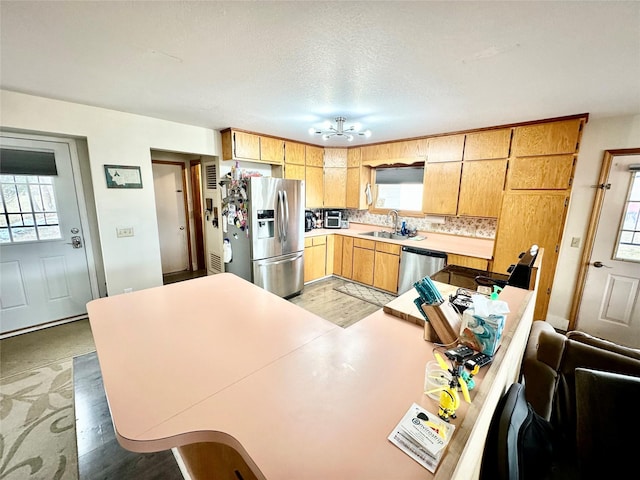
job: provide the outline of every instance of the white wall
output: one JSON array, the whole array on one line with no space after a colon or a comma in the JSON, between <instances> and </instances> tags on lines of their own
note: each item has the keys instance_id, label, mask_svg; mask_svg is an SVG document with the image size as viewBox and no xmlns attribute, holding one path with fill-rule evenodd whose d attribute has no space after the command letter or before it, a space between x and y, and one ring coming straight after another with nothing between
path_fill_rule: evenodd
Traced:
<instances>
[{"instance_id":1,"label":"white wall","mask_svg":"<svg viewBox=\"0 0 640 480\"><path fill-rule=\"evenodd\" d=\"M0 104L1 108L0 127L25 132L86 138L105 277L108 295L121 294L126 287L136 290L162 285L162 277L151 160L151 149L207 155L219 155L219 133L214 130L115 111L0 90ZM106 189L104 164L141 166L143 189ZM134 227L134 237L116 238L116 227Z\"/></svg>"},{"instance_id":2,"label":"white wall","mask_svg":"<svg viewBox=\"0 0 640 480\"><path fill-rule=\"evenodd\" d=\"M587 229L595 195L595 190L592 186L597 183L605 150L632 148L640 148L640 115L633 115L589 120L584 129L576 169L569 210L550 301L547 319L553 326L565 330L568 326L569 316ZM580 237L580 247L570 247L572 237Z\"/></svg>"}]
</instances>

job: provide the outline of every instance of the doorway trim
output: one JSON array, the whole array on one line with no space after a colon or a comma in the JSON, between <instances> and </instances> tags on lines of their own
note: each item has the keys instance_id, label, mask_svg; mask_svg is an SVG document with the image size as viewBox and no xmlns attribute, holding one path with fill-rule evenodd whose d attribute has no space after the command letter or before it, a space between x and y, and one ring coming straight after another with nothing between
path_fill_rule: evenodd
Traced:
<instances>
[{"instance_id":1,"label":"doorway trim","mask_svg":"<svg viewBox=\"0 0 640 480\"><path fill-rule=\"evenodd\" d=\"M181 167L183 202L186 219L187 243L189 271L194 271L193 266L191 242L191 231L189 217L189 206L187 190L186 166L185 162L162 160L152 160L152 164L161 164L179 166Z\"/></svg>"},{"instance_id":2,"label":"doorway trim","mask_svg":"<svg viewBox=\"0 0 640 480\"><path fill-rule=\"evenodd\" d=\"M202 209L202 191L201 168L201 159L189 161L189 168L191 184L191 200L193 212L193 216L195 235L195 244L196 252L195 256L196 270L201 270L206 269L204 243L204 231Z\"/></svg>"},{"instance_id":3,"label":"doorway trim","mask_svg":"<svg viewBox=\"0 0 640 480\"><path fill-rule=\"evenodd\" d=\"M71 159L71 165L78 206L85 253L87 260L91 294L94 300L100 297L97 272L96 267L96 260L94 254L94 244L91 232L91 223L89 218L82 177L77 146L75 139L66 137L59 137L33 134L21 133L0 129L0 134L5 137L25 140L44 141L62 143L67 144ZM66 323L67 319L58 320L56 324ZM67 321L72 321L78 318L72 317ZM91 182L91 177L85 180Z\"/></svg>"},{"instance_id":4,"label":"doorway trim","mask_svg":"<svg viewBox=\"0 0 640 480\"><path fill-rule=\"evenodd\" d=\"M630 148L626 149L621 149L605 150L600 173L597 184L592 187L597 188L593 204L591 214L585 239L585 243L581 259L569 317L568 331L576 329L577 318L583 295L586 282L586 278L595 240L598 225L604 201L604 185L606 185L610 172L613 158L617 156L636 155L640 154L640 148Z\"/></svg>"}]
</instances>

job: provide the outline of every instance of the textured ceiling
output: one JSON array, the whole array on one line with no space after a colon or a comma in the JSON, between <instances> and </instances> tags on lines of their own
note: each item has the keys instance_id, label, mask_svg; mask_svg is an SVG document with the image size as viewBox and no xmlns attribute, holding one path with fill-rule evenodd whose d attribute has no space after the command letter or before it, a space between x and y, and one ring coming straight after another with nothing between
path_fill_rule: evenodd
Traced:
<instances>
[{"instance_id":1,"label":"textured ceiling","mask_svg":"<svg viewBox=\"0 0 640 480\"><path fill-rule=\"evenodd\" d=\"M0 86L5 89L218 129L230 126L318 144L323 140L309 136L307 129L341 114L374 131L367 143L589 112L591 118L640 113L640 1L565 2L321 2L141 2L42 2L0 1ZM330 140L327 145L350 145L343 140Z\"/></svg>"}]
</instances>

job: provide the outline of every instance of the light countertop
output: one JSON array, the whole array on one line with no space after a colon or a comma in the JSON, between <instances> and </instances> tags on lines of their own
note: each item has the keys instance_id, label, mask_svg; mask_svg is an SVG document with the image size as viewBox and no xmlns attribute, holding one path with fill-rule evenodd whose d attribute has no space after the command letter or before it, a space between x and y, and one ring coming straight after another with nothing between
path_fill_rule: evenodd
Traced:
<instances>
[{"instance_id":1,"label":"light countertop","mask_svg":"<svg viewBox=\"0 0 640 480\"><path fill-rule=\"evenodd\" d=\"M413 240L409 239L401 240L397 240L365 236L360 235L365 232L385 230L390 231L388 227L350 222L348 229L315 229L305 233L305 237L334 234L345 235L365 239L398 244L418 248L440 251L447 253L479 258L491 260L493 256L494 240L456 235L444 234L419 231L417 235L425 237L423 240Z\"/></svg>"},{"instance_id":2,"label":"light countertop","mask_svg":"<svg viewBox=\"0 0 640 480\"><path fill-rule=\"evenodd\" d=\"M424 365L433 358L433 345L423 339L424 328L379 310L345 330L232 274L224 273L88 302L88 313L118 442L131 451L150 452L202 442L230 445L249 466L256 478L273 480L294 478L315 479L345 478L358 479L426 479L434 477L386 439L413 401L430 411L437 411L437 402L424 394ZM517 374L519 361L529 330L535 298L529 291L508 287L501 293L514 312L508 318L502 345L490 367L480 376L470 404L460 406L454 438L434 478L471 478L469 471L480 458L488 421L507 381Z\"/></svg>"}]
</instances>

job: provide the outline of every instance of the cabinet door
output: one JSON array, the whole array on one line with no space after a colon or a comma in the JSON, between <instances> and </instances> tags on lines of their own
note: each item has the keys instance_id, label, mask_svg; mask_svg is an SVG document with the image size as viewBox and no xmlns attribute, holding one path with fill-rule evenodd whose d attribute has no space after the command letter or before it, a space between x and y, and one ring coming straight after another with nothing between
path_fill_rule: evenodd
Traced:
<instances>
[{"instance_id":1,"label":"cabinet door","mask_svg":"<svg viewBox=\"0 0 640 480\"><path fill-rule=\"evenodd\" d=\"M566 192L505 192L503 199L498 230L496 236L494 247L494 258L492 270L501 273L506 273L509 266L516 263L520 253L526 251L534 244L544 249L534 319L546 319L546 315L557 261L559 247L563 232L569 196Z\"/></svg>"},{"instance_id":2,"label":"cabinet door","mask_svg":"<svg viewBox=\"0 0 640 480\"><path fill-rule=\"evenodd\" d=\"M396 142L389 143L389 158L393 160L415 161L424 160L427 152L427 139L421 139L417 140L413 140Z\"/></svg>"},{"instance_id":3,"label":"cabinet door","mask_svg":"<svg viewBox=\"0 0 640 480\"><path fill-rule=\"evenodd\" d=\"M582 119L573 119L564 121L522 126L514 128L514 134L512 146L512 156L533 156L572 153L577 151L581 131Z\"/></svg>"},{"instance_id":4,"label":"cabinet door","mask_svg":"<svg viewBox=\"0 0 640 480\"><path fill-rule=\"evenodd\" d=\"M456 215L462 162L444 162L442 163L429 163L425 164L424 177L423 212L427 214L448 215Z\"/></svg>"},{"instance_id":5,"label":"cabinet door","mask_svg":"<svg viewBox=\"0 0 640 480\"><path fill-rule=\"evenodd\" d=\"M333 273L339 276L343 276L343 241L344 237L341 235L332 235L334 238L334 245L333 268Z\"/></svg>"},{"instance_id":6,"label":"cabinet door","mask_svg":"<svg viewBox=\"0 0 640 480\"><path fill-rule=\"evenodd\" d=\"M463 161L458 207L458 215L462 215L497 218L499 214L507 166L507 159L501 160Z\"/></svg>"},{"instance_id":7,"label":"cabinet door","mask_svg":"<svg viewBox=\"0 0 640 480\"><path fill-rule=\"evenodd\" d=\"M321 208L323 205L323 200L324 190L323 186L324 176L322 167L318 167L306 166L305 171L306 189L305 193L306 199L306 208Z\"/></svg>"},{"instance_id":8,"label":"cabinet door","mask_svg":"<svg viewBox=\"0 0 640 480\"><path fill-rule=\"evenodd\" d=\"M305 248L304 277L304 282L307 282L321 278L325 276L326 254L326 236L319 237L311 237L312 242L312 246Z\"/></svg>"},{"instance_id":9,"label":"cabinet door","mask_svg":"<svg viewBox=\"0 0 640 480\"><path fill-rule=\"evenodd\" d=\"M361 147L355 148L349 148L347 154L347 167L359 167L361 164Z\"/></svg>"},{"instance_id":10,"label":"cabinet door","mask_svg":"<svg viewBox=\"0 0 640 480\"><path fill-rule=\"evenodd\" d=\"M364 248L354 247L353 250L353 274L352 279L361 283L368 285L373 285L374 273L374 266L375 254L374 250Z\"/></svg>"},{"instance_id":11,"label":"cabinet door","mask_svg":"<svg viewBox=\"0 0 640 480\"><path fill-rule=\"evenodd\" d=\"M373 286L396 294L398 290L398 280L399 272L400 256L382 251L375 251L375 273Z\"/></svg>"},{"instance_id":12,"label":"cabinet door","mask_svg":"<svg viewBox=\"0 0 640 480\"><path fill-rule=\"evenodd\" d=\"M477 160L500 159L509 157L509 152L511 136L511 128L505 128L507 129L491 130L466 134L464 149L464 160Z\"/></svg>"},{"instance_id":13,"label":"cabinet door","mask_svg":"<svg viewBox=\"0 0 640 480\"><path fill-rule=\"evenodd\" d=\"M347 172L347 167L324 167L324 196L323 207L340 208L346 208Z\"/></svg>"},{"instance_id":14,"label":"cabinet door","mask_svg":"<svg viewBox=\"0 0 640 480\"><path fill-rule=\"evenodd\" d=\"M284 178L288 179L305 180L305 166L303 165L291 164L285 163L285 167L284 172L285 173Z\"/></svg>"},{"instance_id":15,"label":"cabinet door","mask_svg":"<svg viewBox=\"0 0 640 480\"><path fill-rule=\"evenodd\" d=\"M243 132L233 131L233 146L234 148L233 157L237 159L245 159L255 161L260 161L260 136Z\"/></svg>"},{"instance_id":16,"label":"cabinet door","mask_svg":"<svg viewBox=\"0 0 640 480\"><path fill-rule=\"evenodd\" d=\"M260 160L266 163L282 165L284 161L284 140L275 138L262 136L260 139Z\"/></svg>"},{"instance_id":17,"label":"cabinet door","mask_svg":"<svg viewBox=\"0 0 640 480\"><path fill-rule=\"evenodd\" d=\"M342 275L344 278L351 279L353 275L353 250L354 240L352 237L344 236L343 239L342 271Z\"/></svg>"},{"instance_id":18,"label":"cabinet door","mask_svg":"<svg viewBox=\"0 0 640 480\"><path fill-rule=\"evenodd\" d=\"M306 166L323 167L323 161L324 149L321 147L317 147L306 145L305 148L305 162Z\"/></svg>"},{"instance_id":19,"label":"cabinet door","mask_svg":"<svg viewBox=\"0 0 640 480\"><path fill-rule=\"evenodd\" d=\"M346 168L347 166L348 149L344 148L324 148L324 160L323 167L342 167Z\"/></svg>"},{"instance_id":20,"label":"cabinet door","mask_svg":"<svg viewBox=\"0 0 640 480\"><path fill-rule=\"evenodd\" d=\"M284 141L285 155L284 161L288 164L305 165L305 145L296 142Z\"/></svg>"},{"instance_id":21,"label":"cabinet door","mask_svg":"<svg viewBox=\"0 0 640 480\"><path fill-rule=\"evenodd\" d=\"M385 144L369 145L361 147L361 161L363 165L377 165L389 159L389 143L383 143Z\"/></svg>"},{"instance_id":22,"label":"cabinet door","mask_svg":"<svg viewBox=\"0 0 640 480\"><path fill-rule=\"evenodd\" d=\"M347 168L346 189L346 208L350 208L357 209L362 208L360 205L360 167L353 168Z\"/></svg>"},{"instance_id":23,"label":"cabinet door","mask_svg":"<svg viewBox=\"0 0 640 480\"><path fill-rule=\"evenodd\" d=\"M574 165L574 156L570 154L552 156L516 158L510 160L508 177L507 188L516 190L527 189L563 190L571 187Z\"/></svg>"},{"instance_id":24,"label":"cabinet door","mask_svg":"<svg viewBox=\"0 0 640 480\"><path fill-rule=\"evenodd\" d=\"M461 161L463 157L463 153L465 135L452 135L428 138L427 161L430 162L442 162Z\"/></svg>"}]
</instances>

